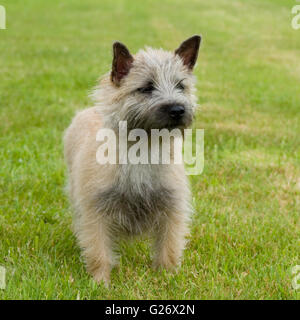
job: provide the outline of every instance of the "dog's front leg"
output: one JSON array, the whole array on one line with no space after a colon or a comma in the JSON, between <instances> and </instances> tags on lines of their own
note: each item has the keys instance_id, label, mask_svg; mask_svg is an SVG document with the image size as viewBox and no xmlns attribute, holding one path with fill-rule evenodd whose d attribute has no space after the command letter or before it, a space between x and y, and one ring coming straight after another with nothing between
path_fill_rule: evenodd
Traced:
<instances>
[{"instance_id":1,"label":"dog's front leg","mask_svg":"<svg viewBox=\"0 0 300 320\"><path fill-rule=\"evenodd\" d=\"M156 234L155 253L153 264L155 268L160 268L173 269L179 264L186 241L185 238L188 232L187 223L185 216L178 212L173 212L172 214L162 217L160 222L160 226Z\"/></svg>"},{"instance_id":2,"label":"dog's front leg","mask_svg":"<svg viewBox=\"0 0 300 320\"><path fill-rule=\"evenodd\" d=\"M97 213L90 209L85 211L83 215L75 221L75 230L79 243L79 244L83 251L83 255L86 263L87 270L93 277L96 282L99 283L103 281L106 286L109 284L110 278L110 273L112 265L112 244L109 230L107 222Z\"/></svg>"}]
</instances>

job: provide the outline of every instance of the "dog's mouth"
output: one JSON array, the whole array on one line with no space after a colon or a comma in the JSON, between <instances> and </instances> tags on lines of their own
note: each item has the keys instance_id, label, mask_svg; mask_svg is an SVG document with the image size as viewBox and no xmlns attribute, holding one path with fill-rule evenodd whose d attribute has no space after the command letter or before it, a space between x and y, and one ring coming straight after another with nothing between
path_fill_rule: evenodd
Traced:
<instances>
[{"instance_id":1,"label":"dog's mouth","mask_svg":"<svg viewBox=\"0 0 300 320\"><path fill-rule=\"evenodd\" d=\"M179 129L184 129L188 127L191 123L193 121L190 121L186 119L179 119L181 120L174 121L170 121L165 127L165 128L170 130L178 128Z\"/></svg>"},{"instance_id":2,"label":"dog's mouth","mask_svg":"<svg viewBox=\"0 0 300 320\"><path fill-rule=\"evenodd\" d=\"M187 128L191 125L192 121L192 120L186 121L188 120L180 119L182 120L174 121L160 121L149 123L147 123L141 126L140 128L150 132L153 129L159 130L166 129L170 131L174 129L178 129L183 130Z\"/></svg>"},{"instance_id":3,"label":"dog's mouth","mask_svg":"<svg viewBox=\"0 0 300 320\"><path fill-rule=\"evenodd\" d=\"M174 129L178 129L182 130L188 128L192 123L192 117L185 116L185 117L176 120L172 119L167 119L164 121L159 122L159 128L157 129L166 129L170 130Z\"/></svg>"}]
</instances>

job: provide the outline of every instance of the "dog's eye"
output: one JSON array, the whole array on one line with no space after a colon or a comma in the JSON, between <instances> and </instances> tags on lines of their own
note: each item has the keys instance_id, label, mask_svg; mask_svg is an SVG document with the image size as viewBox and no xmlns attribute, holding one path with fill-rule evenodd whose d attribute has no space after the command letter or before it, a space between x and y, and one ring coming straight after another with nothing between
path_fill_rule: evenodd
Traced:
<instances>
[{"instance_id":1,"label":"dog's eye","mask_svg":"<svg viewBox=\"0 0 300 320\"><path fill-rule=\"evenodd\" d=\"M155 89L153 83L148 83L147 86L140 88L137 90L141 93L145 93L146 94L153 93L151 92Z\"/></svg>"},{"instance_id":2,"label":"dog's eye","mask_svg":"<svg viewBox=\"0 0 300 320\"><path fill-rule=\"evenodd\" d=\"M176 88L183 91L185 88L185 87L182 82L183 81L181 81L177 83Z\"/></svg>"}]
</instances>

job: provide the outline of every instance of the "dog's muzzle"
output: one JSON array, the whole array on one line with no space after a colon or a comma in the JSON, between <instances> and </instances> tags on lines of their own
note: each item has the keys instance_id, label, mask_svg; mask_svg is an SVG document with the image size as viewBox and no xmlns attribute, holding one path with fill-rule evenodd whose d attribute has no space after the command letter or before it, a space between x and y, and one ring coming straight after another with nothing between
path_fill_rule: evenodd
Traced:
<instances>
[{"instance_id":1,"label":"dog's muzzle","mask_svg":"<svg viewBox=\"0 0 300 320\"><path fill-rule=\"evenodd\" d=\"M167 105L162 105L160 108L160 114L161 118L160 120L163 127L172 128L180 127L184 127L188 125L190 121L189 118L190 118L187 114L186 109L184 105L176 104L165 104Z\"/></svg>"}]
</instances>

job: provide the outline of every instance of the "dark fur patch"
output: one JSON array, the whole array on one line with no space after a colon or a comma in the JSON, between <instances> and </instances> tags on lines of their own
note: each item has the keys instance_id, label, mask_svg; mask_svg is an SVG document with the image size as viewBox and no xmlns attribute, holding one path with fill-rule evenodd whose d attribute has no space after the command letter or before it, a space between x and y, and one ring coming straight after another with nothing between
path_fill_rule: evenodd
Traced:
<instances>
[{"instance_id":1,"label":"dark fur patch","mask_svg":"<svg viewBox=\"0 0 300 320\"><path fill-rule=\"evenodd\" d=\"M143 184L138 192L135 188L131 189L129 185L127 190L122 190L117 186L113 186L109 189L100 193L97 198L97 211L104 216L111 219L121 230L127 234L138 234L150 228L161 215L166 213L170 208L174 202L172 191L163 187L160 187L155 190L151 189L145 184Z\"/></svg>"},{"instance_id":2,"label":"dark fur patch","mask_svg":"<svg viewBox=\"0 0 300 320\"><path fill-rule=\"evenodd\" d=\"M158 106L150 113L146 115L140 116L139 112L130 111L127 115L126 119L128 131L136 128L140 128L149 131L152 129L161 129L165 128L170 130L176 128L182 129L187 128L191 124L193 119L193 115L191 111L187 107L185 114L179 121L175 121L171 119L166 109L167 109L165 105L161 105L163 106Z\"/></svg>"}]
</instances>

